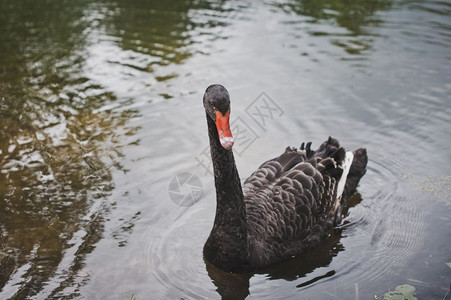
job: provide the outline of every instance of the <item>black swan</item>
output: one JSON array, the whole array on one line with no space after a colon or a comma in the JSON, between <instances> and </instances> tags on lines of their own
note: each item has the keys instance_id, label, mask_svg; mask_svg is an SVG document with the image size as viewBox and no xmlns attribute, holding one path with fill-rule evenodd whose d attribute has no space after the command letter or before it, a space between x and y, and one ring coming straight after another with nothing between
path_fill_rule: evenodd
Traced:
<instances>
[{"instance_id":1,"label":"black swan","mask_svg":"<svg viewBox=\"0 0 451 300\"><path fill-rule=\"evenodd\" d=\"M367 157L366 150L346 151L339 145L338 141L330 137L316 151L310 150L311 143L302 144L299 150L289 147L279 156L264 163L241 185L232 150L233 140L229 125L230 105L229 93L222 85L216 84L208 87L202 100L206 111L211 154L213 164L217 201L216 214L213 227L203 249L205 259L220 269L236 273L254 270L294 257L314 247L327 237L332 229L341 219L341 209L347 200L356 190L357 184L366 171Z\"/></svg>"}]
</instances>

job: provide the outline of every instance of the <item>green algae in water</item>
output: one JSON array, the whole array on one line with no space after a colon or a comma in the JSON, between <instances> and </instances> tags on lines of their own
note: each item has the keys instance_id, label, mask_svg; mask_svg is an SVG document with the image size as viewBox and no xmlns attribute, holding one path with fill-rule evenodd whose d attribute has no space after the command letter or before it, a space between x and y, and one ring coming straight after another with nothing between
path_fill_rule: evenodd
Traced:
<instances>
[{"instance_id":1,"label":"green algae in water","mask_svg":"<svg viewBox=\"0 0 451 300\"><path fill-rule=\"evenodd\" d=\"M414 295L416 289L412 286L408 284L404 284L396 287L394 291L391 291L384 294L384 300L417 300L417 299Z\"/></svg>"}]
</instances>

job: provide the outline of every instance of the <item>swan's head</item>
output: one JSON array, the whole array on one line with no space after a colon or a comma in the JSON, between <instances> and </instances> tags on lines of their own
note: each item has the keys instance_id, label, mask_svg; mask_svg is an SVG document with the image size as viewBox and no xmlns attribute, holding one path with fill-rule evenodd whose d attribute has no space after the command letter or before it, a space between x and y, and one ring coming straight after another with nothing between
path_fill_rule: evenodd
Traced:
<instances>
[{"instance_id":1,"label":"swan's head","mask_svg":"<svg viewBox=\"0 0 451 300\"><path fill-rule=\"evenodd\" d=\"M219 137L220 143L225 149L230 150L234 143L229 124L230 106L230 100L228 91L221 85L217 84L209 86L205 92L203 102L205 109L209 117L215 122Z\"/></svg>"}]
</instances>

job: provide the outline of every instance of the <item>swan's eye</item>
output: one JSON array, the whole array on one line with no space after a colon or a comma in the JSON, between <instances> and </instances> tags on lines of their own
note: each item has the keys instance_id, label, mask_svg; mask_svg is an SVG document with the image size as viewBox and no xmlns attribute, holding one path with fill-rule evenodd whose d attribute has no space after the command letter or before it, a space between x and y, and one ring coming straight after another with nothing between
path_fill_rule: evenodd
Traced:
<instances>
[{"instance_id":1,"label":"swan's eye","mask_svg":"<svg viewBox=\"0 0 451 300\"><path fill-rule=\"evenodd\" d=\"M216 107L210 102L206 102L206 103L205 107L206 111L210 117L214 120L216 120L216 114L215 116Z\"/></svg>"}]
</instances>

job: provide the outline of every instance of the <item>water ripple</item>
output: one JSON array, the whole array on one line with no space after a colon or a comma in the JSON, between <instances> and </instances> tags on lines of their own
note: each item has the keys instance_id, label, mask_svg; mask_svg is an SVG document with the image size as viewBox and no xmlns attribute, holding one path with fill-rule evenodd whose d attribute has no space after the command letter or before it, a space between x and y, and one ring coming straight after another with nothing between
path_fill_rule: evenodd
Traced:
<instances>
[{"instance_id":1,"label":"water ripple","mask_svg":"<svg viewBox=\"0 0 451 300\"><path fill-rule=\"evenodd\" d=\"M415 198L410 193L406 191L409 187L404 178L405 166L399 161L391 157L380 157L372 155L364 181L371 184L365 185L364 199L360 205L351 209L349 216L344 221L350 222L351 226L345 228L344 233L348 235L349 241L344 242L348 254L356 250L360 252L358 260L361 266L350 274L351 281L357 282L361 281L377 283L389 276L396 276L405 266L422 245L424 237L424 225L422 219L422 212ZM349 242L354 245L348 247Z\"/></svg>"},{"instance_id":2,"label":"water ripple","mask_svg":"<svg viewBox=\"0 0 451 300\"><path fill-rule=\"evenodd\" d=\"M160 287L165 287L161 289L165 294L160 297L167 298L189 297L194 299L209 298L214 298L215 294L211 287L207 288L205 284L205 278L208 278L204 263L202 259L202 247L206 238L199 233L204 232L204 228L208 228L210 224L203 218L195 217L204 210L201 205L195 205L188 208L183 208L177 207L177 214L172 214L165 222L164 229L156 236L150 230L144 238L148 241L145 246L146 260L148 265L151 266L151 284ZM190 240L189 244L186 243L186 239Z\"/></svg>"}]
</instances>

